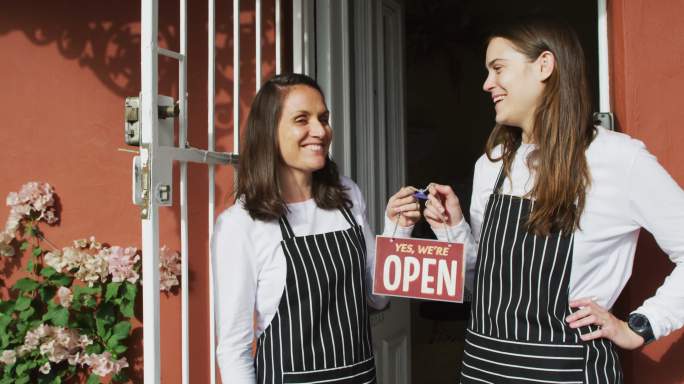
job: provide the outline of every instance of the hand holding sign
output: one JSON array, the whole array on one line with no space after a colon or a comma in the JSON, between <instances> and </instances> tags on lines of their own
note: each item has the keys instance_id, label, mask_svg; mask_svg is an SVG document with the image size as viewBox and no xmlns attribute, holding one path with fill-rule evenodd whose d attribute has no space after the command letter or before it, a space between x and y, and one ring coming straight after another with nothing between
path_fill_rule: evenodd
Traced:
<instances>
[{"instance_id":1,"label":"hand holding sign","mask_svg":"<svg viewBox=\"0 0 684 384\"><path fill-rule=\"evenodd\" d=\"M413 194L416 190L414 187L408 186L402 188L389 199L386 210L387 217L393 222L403 227L411 227L421 218L420 206Z\"/></svg>"},{"instance_id":2,"label":"hand holding sign","mask_svg":"<svg viewBox=\"0 0 684 384\"><path fill-rule=\"evenodd\" d=\"M452 226L457 224L462 220L463 215L458 198L450 186L431 183L428 187L429 194L425 207L424 214L426 219L433 229L443 225Z\"/></svg>"}]
</instances>

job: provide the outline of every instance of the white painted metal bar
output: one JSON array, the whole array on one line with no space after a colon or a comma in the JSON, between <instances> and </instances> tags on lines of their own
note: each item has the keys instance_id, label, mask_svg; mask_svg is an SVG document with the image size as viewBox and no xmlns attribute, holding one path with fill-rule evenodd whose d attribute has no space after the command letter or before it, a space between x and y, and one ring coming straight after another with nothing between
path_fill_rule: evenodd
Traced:
<instances>
[{"instance_id":1,"label":"white painted metal bar","mask_svg":"<svg viewBox=\"0 0 684 384\"><path fill-rule=\"evenodd\" d=\"M255 72L255 76L256 92L260 89L262 81L262 47L261 43L262 37L262 25L261 21L262 17L262 7L261 0L255 0L255 43L255 61L256 65Z\"/></svg>"},{"instance_id":2,"label":"white painted metal bar","mask_svg":"<svg viewBox=\"0 0 684 384\"><path fill-rule=\"evenodd\" d=\"M233 153L209 151L190 147L183 148L167 147L161 147L157 149L157 153L172 161L186 162L199 163L211 165L221 165L236 164L238 160L238 156Z\"/></svg>"},{"instance_id":3,"label":"white painted metal bar","mask_svg":"<svg viewBox=\"0 0 684 384\"><path fill-rule=\"evenodd\" d=\"M158 50L157 48L159 54L165 56L175 59L179 61L184 61L185 56L181 51L181 53L159 47Z\"/></svg>"},{"instance_id":4,"label":"white painted metal bar","mask_svg":"<svg viewBox=\"0 0 684 384\"><path fill-rule=\"evenodd\" d=\"M234 17L233 30L233 153L239 153L239 139L240 113L240 87L239 83L240 77L240 0L233 0L233 13Z\"/></svg>"},{"instance_id":5,"label":"white painted metal bar","mask_svg":"<svg viewBox=\"0 0 684 384\"><path fill-rule=\"evenodd\" d=\"M600 112L611 112L610 93L609 53L608 38L608 21L607 0L598 0L598 47L599 69L599 106Z\"/></svg>"},{"instance_id":6,"label":"white painted metal bar","mask_svg":"<svg viewBox=\"0 0 684 384\"><path fill-rule=\"evenodd\" d=\"M303 0L292 0L293 14L293 72L298 73L304 73L304 63L306 60L302 58L306 55L304 40L304 7Z\"/></svg>"},{"instance_id":7,"label":"white painted metal bar","mask_svg":"<svg viewBox=\"0 0 684 384\"><path fill-rule=\"evenodd\" d=\"M147 210L143 216L142 225L143 311L143 347L144 371L143 375L145 384L158 384L160 380L160 326L159 303L159 261L158 206L153 191L156 185L157 161L155 151L158 146L157 138L158 118L157 98L158 90L157 78L158 62L157 48L158 36L158 0L142 0L141 5L141 115L142 138L141 159L148 168L150 184L147 194L148 205L142 209Z\"/></svg>"},{"instance_id":8,"label":"white painted metal bar","mask_svg":"<svg viewBox=\"0 0 684 384\"><path fill-rule=\"evenodd\" d=\"M215 145L215 56L215 34L216 30L215 23L215 0L208 0L208 89L207 93L208 101L207 107L208 151L214 151ZM211 249L209 255L209 312L210 324L209 328L210 352L210 384L216 383L216 348L214 294L214 289L213 268L211 260ZM208 171L208 228L209 240L213 235L215 210L215 167L210 163Z\"/></svg>"},{"instance_id":9,"label":"white painted metal bar","mask_svg":"<svg viewBox=\"0 0 684 384\"><path fill-rule=\"evenodd\" d=\"M189 384L189 377L190 371L189 362L189 266L188 205L187 169L187 162L183 161L180 165L180 207L181 221L180 225L181 233L181 340L182 346L181 357L182 361L181 374L182 384ZM179 106L179 133L178 146L183 150L187 145L187 125L188 121L187 106L187 60L183 60L187 55L187 0L180 0L179 8L180 12L179 18L180 44L178 98Z\"/></svg>"},{"instance_id":10,"label":"white painted metal bar","mask_svg":"<svg viewBox=\"0 0 684 384\"><path fill-rule=\"evenodd\" d=\"M293 61L293 71L297 73L301 73L317 77L315 60L316 48L316 42L314 36L315 12L314 0L292 0L293 18L293 39L292 43Z\"/></svg>"},{"instance_id":11,"label":"white painted metal bar","mask_svg":"<svg viewBox=\"0 0 684 384\"><path fill-rule=\"evenodd\" d=\"M281 34L281 0L275 0L275 73L280 74L282 70L281 43L282 45Z\"/></svg>"}]
</instances>

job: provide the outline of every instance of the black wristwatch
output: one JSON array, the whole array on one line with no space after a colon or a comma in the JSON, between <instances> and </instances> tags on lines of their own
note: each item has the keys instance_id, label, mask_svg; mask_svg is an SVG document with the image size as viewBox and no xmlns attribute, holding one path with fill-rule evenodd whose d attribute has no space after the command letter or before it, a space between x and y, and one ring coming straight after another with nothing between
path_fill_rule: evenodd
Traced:
<instances>
[{"instance_id":1,"label":"black wristwatch","mask_svg":"<svg viewBox=\"0 0 684 384\"><path fill-rule=\"evenodd\" d=\"M627 323L629 328L640 336L644 339L644 345L645 345L655 340L652 328L648 319L645 315L638 313L633 313L629 315Z\"/></svg>"}]
</instances>

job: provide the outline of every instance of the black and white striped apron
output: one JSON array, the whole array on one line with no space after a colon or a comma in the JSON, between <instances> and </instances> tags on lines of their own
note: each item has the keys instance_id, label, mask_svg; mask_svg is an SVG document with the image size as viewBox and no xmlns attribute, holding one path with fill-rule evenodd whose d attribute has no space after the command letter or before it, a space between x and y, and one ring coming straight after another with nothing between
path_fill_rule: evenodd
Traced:
<instances>
[{"instance_id":1,"label":"black and white striped apron","mask_svg":"<svg viewBox=\"0 0 684 384\"><path fill-rule=\"evenodd\" d=\"M284 292L273 320L258 338L255 364L257 384L306 383L346 384L376 383L376 376L368 313L365 295L366 291L365 275L366 249L362 229L356 222L349 209L345 208L339 210L350 225L349 229L307 236L295 236L289 223L284 216L279 220L283 239L281 243L286 258L287 274Z\"/></svg>"},{"instance_id":2,"label":"black and white striped apron","mask_svg":"<svg viewBox=\"0 0 684 384\"><path fill-rule=\"evenodd\" d=\"M479 245L473 301L469 326L467 330L460 383L567 383L606 384L622 383L622 374L617 354L612 343L605 338L584 343L578 336L595 330L594 326L572 329L564 319L574 311L569 306L569 285L572 263L574 234L552 233L545 237L526 232L525 224L534 204L533 200L500 193L504 178L502 170L486 206Z\"/></svg>"}]
</instances>

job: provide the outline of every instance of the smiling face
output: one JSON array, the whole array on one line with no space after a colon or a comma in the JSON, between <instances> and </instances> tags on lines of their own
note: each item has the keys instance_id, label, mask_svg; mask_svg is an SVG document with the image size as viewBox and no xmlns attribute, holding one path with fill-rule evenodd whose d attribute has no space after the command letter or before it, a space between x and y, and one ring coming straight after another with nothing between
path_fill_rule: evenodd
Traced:
<instances>
[{"instance_id":1,"label":"smiling face","mask_svg":"<svg viewBox=\"0 0 684 384\"><path fill-rule=\"evenodd\" d=\"M531 131L534 119L534 113L540 101L545 85L544 81L548 76L541 62L541 57L533 61L516 49L514 45L507 39L495 37L488 44L486 55L486 64L488 75L483 85L483 89L491 94L495 107L497 124L519 127L527 132Z\"/></svg>"},{"instance_id":2,"label":"smiling face","mask_svg":"<svg viewBox=\"0 0 684 384\"><path fill-rule=\"evenodd\" d=\"M312 173L323 168L326 162L329 147L332 137L332 130L329 124L329 113L322 96L316 89L305 85L295 85L288 90L282 105L281 116L278 123L277 136L281 159L280 172L294 172L297 177L310 177Z\"/></svg>"}]
</instances>

